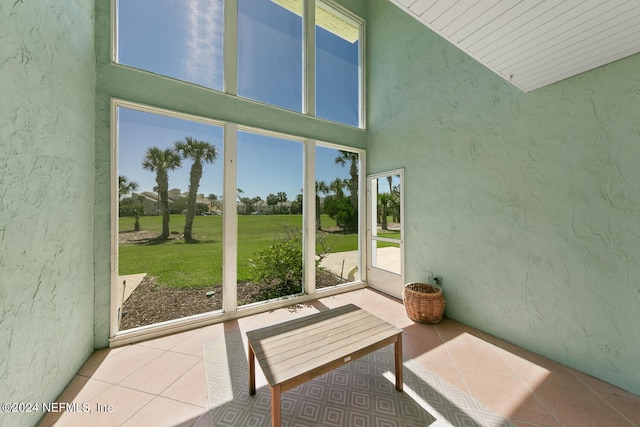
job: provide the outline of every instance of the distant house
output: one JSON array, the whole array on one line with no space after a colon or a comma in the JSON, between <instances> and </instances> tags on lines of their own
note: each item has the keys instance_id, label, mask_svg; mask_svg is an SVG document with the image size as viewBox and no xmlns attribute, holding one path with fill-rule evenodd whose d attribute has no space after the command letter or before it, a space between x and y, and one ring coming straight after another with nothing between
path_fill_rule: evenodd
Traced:
<instances>
[{"instance_id":1,"label":"distant house","mask_svg":"<svg viewBox=\"0 0 640 427\"><path fill-rule=\"evenodd\" d=\"M289 213L293 202L291 201L279 202L275 205L269 206L266 201L262 200L253 205L252 213L256 214L279 213ZM245 213L245 206L239 203L238 208L238 213Z\"/></svg>"},{"instance_id":2,"label":"distant house","mask_svg":"<svg viewBox=\"0 0 640 427\"><path fill-rule=\"evenodd\" d=\"M124 199L123 202L129 202L136 205L142 205L144 209L144 215L160 215L159 194L152 192L142 192L140 193L132 193L131 197ZM168 191L170 211L173 213L185 213L188 197L188 193L183 193L178 189L172 189ZM202 194L198 194L196 200L196 212L211 212L212 202Z\"/></svg>"}]
</instances>

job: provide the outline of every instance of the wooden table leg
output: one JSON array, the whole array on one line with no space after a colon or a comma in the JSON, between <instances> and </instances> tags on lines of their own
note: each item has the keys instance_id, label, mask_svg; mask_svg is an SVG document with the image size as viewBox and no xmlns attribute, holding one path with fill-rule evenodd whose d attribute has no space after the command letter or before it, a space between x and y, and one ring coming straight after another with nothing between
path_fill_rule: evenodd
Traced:
<instances>
[{"instance_id":1,"label":"wooden table leg","mask_svg":"<svg viewBox=\"0 0 640 427\"><path fill-rule=\"evenodd\" d=\"M403 390L403 368L402 345L402 333L400 333L397 340L394 345L395 353L395 364L396 388L399 392Z\"/></svg>"},{"instance_id":2,"label":"wooden table leg","mask_svg":"<svg viewBox=\"0 0 640 427\"><path fill-rule=\"evenodd\" d=\"M248 371L249 381L249 393L251 396L255 395L256 390L255 387L255 355L253 350L250 344L248 346L248 365L249 373Z\"/></svg>"},{"instance_id":3,"label":"wooden table leg","mask_svg":"<svg viewBox=\"0 0 640 427\"><path fill-rule=\"evenodd\" d=\"M271 388L271 403L272 423L272 427L281 427L281 392L280 385L277 385Z\"/></svg>"}]
</instances>

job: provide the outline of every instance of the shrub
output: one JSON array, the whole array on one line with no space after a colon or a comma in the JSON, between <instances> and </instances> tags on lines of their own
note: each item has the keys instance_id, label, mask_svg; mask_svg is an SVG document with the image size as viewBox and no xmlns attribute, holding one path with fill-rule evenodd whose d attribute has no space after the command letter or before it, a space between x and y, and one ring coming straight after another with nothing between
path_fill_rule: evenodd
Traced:
<instances>
[{"instance_id":1,"label":"shrub","mask_svg":"<svg viewBox=\"0 0 640 427\"><path fill-rule=\"evenodd\" d=\"M333 195L326 197L323 204L323 211L336 222L336 225L345 231L355 231L358 227L358 212L352 205L350 199L346 197L340 197Z\"/></svg>"},{"instance_id":2,"label":"shrub","mask_svg":"<svg viewBox=\"0 0 640 427\"><path fill-rule=\"evenodd\" d=\"M262 300L286 296L302 292L303 276L303 242L301 230L283 224L284 236L267 248L257 252L251 260L250 274L255 282L266 285L258 297ZM317 268L322 259L328 254L339 239L334 239L330 242L328 233L316 233L316 258L315 267Z\"/></svg>"},{"instance_id":3,"label":"shrub","mask_svg":"<svg viewBox=\"0 0 640 427\"><path fill-rule=\"evenodd\" d=\"M299 239L294 238L287 240L283 240L274 244L267 248L257 252L255 258L251 260L251 273L254 280L267 285L263 298L273 298L302 292L303 264L302 245Z\"/></svg>"},{"instance_id":4,"label":"shrub","mask_svg":"<svg viewBox=\"0 0 640 427\"><path fill-rule=\"evenodd\" d=\"M140 231L141 229L139 219L144 213L144 207L141 205L121 205L119 209L119 216L123 217L124 216L130 216L135 218L134 231Z\"/></svg>"}]
</instances>

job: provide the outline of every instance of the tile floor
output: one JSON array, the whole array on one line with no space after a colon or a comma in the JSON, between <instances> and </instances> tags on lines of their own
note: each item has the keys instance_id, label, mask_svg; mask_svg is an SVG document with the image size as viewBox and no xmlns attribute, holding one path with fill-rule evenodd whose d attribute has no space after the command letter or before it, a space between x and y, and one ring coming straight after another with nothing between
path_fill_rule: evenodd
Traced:
<instances>
[{"instance_id":1,"label":"tile floor","mask_svg":"<svg viewBox=\"0 0 640 427\"><path fill-rule=\"evenodd\" d=\"M403 342L405 356L412 358L520 427L544 426L563 427L640 427L640 397L595 379L448 318L438 325L417 324L408 319L401 302L369 289L364 289L322 299L306 305L277 310L119 348L100 350L94 353L59 397L58 402L86 403L94 411L90 414L75 412L48 414L40 422L39 426L180 426L209 427L202 343L234 331L245 331L346 304L353 303L404 329ZM102 405L103 412L97 413L97 404Z\"/></svg>"}]
</instances>

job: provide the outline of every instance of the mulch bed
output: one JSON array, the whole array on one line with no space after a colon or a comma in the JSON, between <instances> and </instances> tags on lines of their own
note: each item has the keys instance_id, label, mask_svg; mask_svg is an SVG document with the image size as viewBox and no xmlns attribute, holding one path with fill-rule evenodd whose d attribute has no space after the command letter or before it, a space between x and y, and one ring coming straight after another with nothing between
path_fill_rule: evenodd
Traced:
<instances>
[{"instance_id":1,"label":"mulch bed","mask_svg":"<svg viewBox=\"0 0 640 427\"><path fill-rule=\"evenodd\" d=\"M176 289L154 283L154 278L147 276L133 292L124 305L122 320L119 330L124 330L203 313L222 309L222 287L218 286L212 289ZM265 285L250 282L237 284L237 299L239 305L262 301L260 295L264 295ZM346 282L325 270L317 269L316 288L333 286ZM207 297L207 292L214 290L213 296Z\"/></svg>"}]
</instances>

